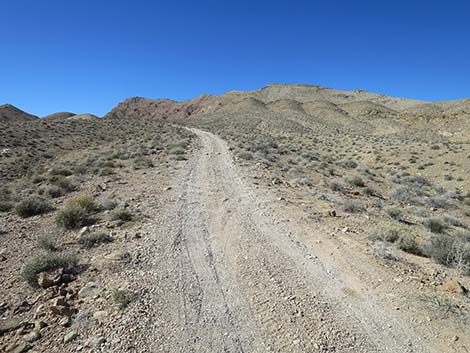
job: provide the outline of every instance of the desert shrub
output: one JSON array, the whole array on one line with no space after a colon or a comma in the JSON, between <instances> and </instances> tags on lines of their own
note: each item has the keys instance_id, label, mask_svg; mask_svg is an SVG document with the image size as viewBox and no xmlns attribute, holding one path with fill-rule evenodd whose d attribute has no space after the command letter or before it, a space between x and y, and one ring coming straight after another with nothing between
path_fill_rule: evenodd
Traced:
<instances>
[{"instance_id":1,"label":"desert shrub","mask_svg":"<svg viewBox=\"0 0 470 353\"><path fill-rule=\"evenodd\" d=\"M362 191L365 195L370 196L377 196L378 194L378 192L374 189L370 187L366 187L362 189Z\"/></svg>"},{"instance_id":2,"label":"desert shrub","mask_svg":"<svg viewBox=\"0 0 470 353\"><path fill-rule=\"evenodd\" d=\"M419 256L423 255L423 251L421 247L417 241L416 236L415 236L411 234L401 234L396 243L397 247L401 250L415 255L419 255Z\"/></svg>"},{"instance_id":3,"label":"desert shrub","mask_svg":"<svg viewBox=\"0 0 470 353\"><path fill-rule=\"evenodd\" d=\"M52 181L52 183L53 185L62 189L66 192L70 192L75 191L79 188L78 187L72 183L70 179L67 178L62 176L63 177L58 177L56 180Z\"/></svg>"},{"instance_id":4,"label":"desert shrub","mask_svg":"<svg viewBox=\"0 0 470 353\"><path fill-rule=\"evenodd\" d=\"M447 209L452 207L452 204L449 203L446 198L445 198L441 196L435 196L433 197L427 198L425 199L425 203L431 207L436 208Z\"/></svg>"},{"instance_id":5,"label":"desert shrub","mask_svg":"<svg viewBox=\"0 0 470 353\"><path fill-rule=\"evenodd\" d=\"M133 220L134 219L134 215L130 210L123 208L122 208L115 210L111 215L111 219L114 220L119 220L123 222L129 222Z\"/></svg>"},{"instance_id":6,"label":"desert shrub","mask_svg":"<svg viewBox=\"0 0 470 353\"><path fill-rule=\"evenodd\" d=\"M73 174L76 175L83 175L87 174L88 170L88 167L84 164L79 164L75 166L74 166L73 170Z\"/></svg>"},{"instance_id":7,"label":"desert shrub","mask_svg":"<svg viewBox=\"0 0 470 353\"><path fill-rule=\"evenodd\" d=\"M385 210L385 211L391 218L396 219L400 219L402 214L402 212L400 208L396 207L387 207Z\"/></svg>"},{"instance_id":8,"label":"desert shrub","mask_svg":"<svg viewBox=\"0 0 470 353\"><path fill-rule=\"evenodd\" d=\"M139 157L141 158L135 158L133 161L133 168L137 170L140 169L150 168L154 167L154 165L153 161L149 158Z\"/></svg>"},{"instance_id":9,"label":"desert shrub","mask_svg":"<svg viewBox=\"0 0 470 353\"><path fill-rule=\"evenodd\" d=\"M73 173L70 169L63 167L55 167L49 170L49 172L50 175L56 176L60 175L61 176L68 176L73 174Z\"/></svg>"},{"instance_id":10,"label":"desert shrub","mask_svg":"<svg viewBox=\"0 0 470 353\"><path fill-rule=\"evenodd\" d=\"M351 176L353 177L349 177L345 178L348 183L354 186L360 187L364 187L365 185L364 181L360 177L356 176Z\"/></svg>"},{"instance_id":11,"label":"desert shrub","mask_svg":"<svg viewBox=\"0 0 470 353\"><path fill-rule=\"evenodd\" d=\"M296 183L297 185L310 186L312 185L312 180L311 182L310 178L306 177L302 177L298 179L297 179Z\"/></svg>"},{"instance_id":12,"label":"desert shrub","mask_svg":"<svg viewBox=\"0 0 470 353\"><path fill-rule=\"evenodd\" d=\"M59 211L56 217L56 222L58 225L67 229L73 229L82 227L91 224L96 220L91 216L99 210L99 207L96 205L91 196L87 195L83 196L77 197L69 201L63 209Z\"/></svg>"},{"instance_id":13,"label":"desert shrub","mask_svg":"<svg viewBox=\"0 0 470 353\"><path fill-rule=\"evenodd\" d=\"M344 191L345 186L344 185L343 183L337 180L332 180L327 182L326 183L327 187L328 187L333 191L340 192Z\"/></svg>"},{"instance_id":14,"label":"desert shrub","mask_svg":"<svg viewBox=\"0 0 470 353\"><path fill-rule=\"evenodd\" d=\"M429 218L428 218L423 221L423 225L431 231L431 232L436 233L444 233L448 228L448 224L440 217L431 217Z\"/></svg>"},{"instance_id":15,"label":"desert shrub","mask_svg":"<svg viewBox=\"0 0 470 353\"><path fill-rule=\"evenodd\" d=\"M12 210L14 206L13 202L7 201L0 201L0 212L8 212Z\"/></svg>"},{"instance_id":16,"label":"desert shrub","mask_svg":"<svg viewBox=\"0 0 470 353\"><path fill-rule=\"evenodd\" d=\"M57 269L61 268L65 271L71 271L76 267L78 262L76 257L72 255L59 254L47 252L45 252L37 255L28 261L25 265L21 273L23 279L31 286L37 288L38 286L37 277L39 273L43 272Z\"/></svg>"},{"instance_id":17,"label":"desert shrub","mask_svg":"<svg viewBox=\"0 0 470 353\"><path fill-rule=\"evenodd\" d=\"M236 155L240 158L246 160L253 160L253 158L254 158L252 153L248 151L241 151Z\"/></svg>"},{"instance_id":18,"label":"desert shrub","mask_svg":"<svg viewBox=\"0 0 470 353\"><path fill-rule=\"evenodd\" d=\"M438 263L451 267L457 268L466 274L470 274L470 244L466 238L461 236L457 236L453 237L448 235L440 234L435 234L431 239L426 250L428 255L434 259Z\"/></svg>"},{"instance_id":19,"label":"desert shrub","mask_svg":"<svg viewBox=\"0 0 470 353\"><path fill-rule=\"evenodd\" d=\"M402 233L401 229L399 227L391 225L392 224L384 224L379 226L378 226L373 230L369 236L369 239L375 241L381 241L391 243L395 243L399 238Z\"/></svg>"},{"instance_id":20,"label":"desert shrub","mask_svg":"<svg viewBox=\"0 0 470 353\"><path fill-rule=\"evenodd\" d=\"M183 147L176 147L172 148L169 152L169 154L174 155L183 155L187 152L186 151Z\"/></svg>"},{"instance_id":21,"label":"desert shrub","mask_svg":"<svg viewBox=\"0 0 470 353\"><path fill-rule=\"evenodd\" d=\"M394 189L390 192L390 196L402 202L414 205L422 205L422 203L418 197L425 196L426 192L419 187L411 186L401 186Z\"/></svg>"},{"instance_id":22,"label":"desert shrub","mask_svg":"<svg viewBox=\"0 0 470 353\"><path fill-rule=\"evenodd\" d=\"M53 206L45 199L40 197L35 196L31 196L17 204L15 208L15 213L21 217L24 218L30 217L36 215L43 214L52 210Z\"/></svg>"},{"instance_id":23,"label":"desert shrub","mask_svg":"<svg viewBox=\"0 0 470 353\"><path fill-rule=\"evenodd\" d=\"M58 248L57 241L56 237L50 234L46 234L39 237L38 238L38 246L42 249L49 251L56 251Z\"/></svg>"},{"instance_id":24,"label":"desert shrub","mask_svg":"<svg viewBox=\"0 0 470 353\"><path fill-rule=\"evenodd\" d=\"M101 208L105 210L112 210L116 208L118 204L116 201L107 197L105 197L101 200L100 205L101 203Z\"/></svg>"},{"instance_id":25,"label":"desert shrub","mask_svg":"<svg viewBox=\"0 0 470 353\"><path fill-rule=\"evenodd\" d=\"M33 184L38 184L47 180L47 177L46 177L42 175L35 175L31 180Z\"/></svg>"},{"instance_id":26,"label":"desert shrub","mask_svg":"<svg viewBox=\"0 0 470 353\"><path fill-rule=\"evenodd\" d=\"M95 246L97 246L104 243L109 243L113 241L113 238L108 234L103 232L99 232L97 233L87 234L80 237L79 242L80 245L85 248L91 248Z\"/></svg>"},{"instance_id":27,"label":"desert shrub","mask_svg":"<svg viewBox=\"0 0 470 353\"><path fill-rule=\"evenodd\" d=\"M371 252L374 256L385 260L396 261L398 260L397 256L395 256L394 251L396 251L394 247L392 245L385 243L375 243L371 248Z\"/></svg>"},{"instance_id":28,"label":"desert shrub","mask_svg":"<svg viewBox=\"0 0 470 353\"><path fill-rule=\"evenodd\" d=\"M358 213L366 211L364 205L360 202L359 201L345 200L342 205L342 209L344 212L351 213Z\"/></svg>"},{"instance_id":29,"label":"desert shrub","mask_svg":"<svg viewBox=\"0 0 470 353\"><path fill-rule=\"evenodd\" d=\"M134 298L134 294L128 290L117 289L113 289L112 291L111 289L111 298L114 303L115 304L120 308L124 308L128 306L133 300Z\"/></svg>"},{"instance_id":30,"label":"desert shrub","mask_svg":"<svg viewBox=\"0 0 470 353\"><path fill-rule=\"evenodd\" d=\"M5 201L10 201L13 195L11 189L5 186L1 187L0 188L0 200Z\"/></svg>"},{"instance_id":31,"label":"desert shrub","mask_svg":"<svg viewBox=\"0 0 470 353\"><path fill-rule=\"evenodd\" d=\"M356 161L349 159L344 159L337 161L336 164L345 168L349 168L352 169L357 167L358 165Z\"/></svg>"},{"instance_id":32,"label":"desert shrub","mask_svg":"<svg viewBox=\"0 0 470 353\"><path fill-rule=\"evenodd\" d=\"M59 187L53 186L50 187L46 189L46 193L49 197L53 198L57 198L62 196L65 195L65 190Z\"/></svg>"},{"instance_id":33,"label":"desert shrub","mask_svg":"<svg viewBox=\"0 0 470 353\"><path fill-rule=\"evenodd\" d=\"M442 217L443 221L452 226L463 228L465 228L466 227L464 223L460 220L452 216L446 215L445 215Z\"/></svg>"}]
</instances>

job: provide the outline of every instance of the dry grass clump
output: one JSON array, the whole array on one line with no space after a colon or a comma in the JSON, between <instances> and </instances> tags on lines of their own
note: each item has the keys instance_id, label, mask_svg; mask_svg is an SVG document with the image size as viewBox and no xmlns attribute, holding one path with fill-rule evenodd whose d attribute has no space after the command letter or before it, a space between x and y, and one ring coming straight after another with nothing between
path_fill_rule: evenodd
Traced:
<instances>
[{"instance_id":1,"label":"dry grass clump","mask_svg":"<svg viewBox=\"0 0 470 353\"><path fill-rule=\"evenodd\" d=\"M66 229L74 229L82 227L94 223L95 220L93 216L99 209L98 205L94 202L93 198L89 195L83 195L75 198L69 201L63 209L59 211L56 217L56 223L60 226Z\"/></svg>"},{"instance_id":2,"label":"dry grass clump","mask_svg":"<svg viewBox=\"0 0 470 353\"><path fill-rule=\"evenodd\" d=\"M37 196L31 196L20 202L15 206L15 213L19 216L23 218L31 217L37 215L43 214L53 210L53 206L45 199Z\"/></svg>"},{"instance_id":3,"label":"dry grass clump","mask_svg":"<svg viewBox=\"0 0 470 353\"><path fill-rule=\"evenodd\" d=\"M108 243L112 242L114 239L107 233L102 232L98 232L96 233L88 234L81 236L79 240L79 244L83 247L89 249L93 247L97 246L101 244Z\"/></svg>"},{"instance_id":4,"label":"dry grass clump","mask_svg":"<svg viewBox=\"0 0 470 353\"><path fill-rule=\"evenodd\" d=\"M455 268L467 275L470 275L470 233L461 233L453 236L442 234L436 234L432 236L426 250L427 254L437 262L449 267Z\"/></svg>"},{"instance_id":5,"label":"dry grass clump","mask_svg":"<svg viewBox=\"0 0 470 353\"><path fill-rule=\"evenodd\" d=\"M46 252L35 255L32 259L27 261L21 273L22 278L32 287L37 288L38 286L38 274L42 272L59 269L60 268L64 269L64 271L71 271L77 266L78 262L77 257L73 255L67 254L59 254Z\"/></svg>"},{"instance_id":6,"label":"dry grass clump","mask_svg":"<svg viewBox=\"0 0 470 353\"><path fill-rule=\"evenodd\" d=\"M431 217L424 220L423 221L423 225L431 231L431 232L436 233L444 233L449 227L449 226L442 217Z\"/></svg>"},{"instance_id":7,"label":"dry grass clump","mask_svg":"<svg viewBox=\"0 0 470 353\"><path fill-rule=\"evenodd\" d=\"M366 209L364 205L360 202L358 201L348 200L344 200L341 206L343 211L349 213L360 213L365 211Z\"/></svg>"},{"instance_id":8,"label":"dry grass clump","mask_svg":"<svg viewBox=\"0 0 470 353\"><path fill-rule=\"evenodd\" d=\"M56 251L58 250L58 246L56 237L51 234L47 234L40 236L38 239L38 247L47 251Z\"/></svg>"},{"instance_id":9,"label":"dry grass clump","mask_svg":"<svg viewBox=\"0 0 470 353\"><path fill-rule=\"evenodd\" d=\"M133 221L135 216L133 212L128 209L124 208L120 208L112 212L111 216L111 220L119 220L123 222L129 222Z\"/></svg>"}]
</instances>

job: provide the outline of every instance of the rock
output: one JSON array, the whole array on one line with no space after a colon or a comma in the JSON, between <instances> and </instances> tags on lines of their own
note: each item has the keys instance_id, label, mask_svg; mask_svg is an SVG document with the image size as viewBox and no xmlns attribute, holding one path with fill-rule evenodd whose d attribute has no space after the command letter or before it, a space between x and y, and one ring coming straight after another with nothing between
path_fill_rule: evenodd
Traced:
<instances>
[{"instance_id":1,"label":"rock","mask_svg":"<svg viewBox=\"0 0 470 353\"><path fill-rule=\"evenodd\" d=\"M65 316L59 321L59 325L66 327L70 326L72 322L72 320L70 316Z\"/></svg>"},{"instance_id":2,"label":"rock","mask_svg":"<svg viewBox=\"0 0 470 353\"><path fill-rule=\"evenodd\" d=\"M41 338L41 334L37 331L33 331L23 336L23 338L26 342L30 342L31 343L36 341L40 339Z\"/></svg>"},{"instance_id":3,"label":"rock","mask_svg":"<svg viewBox=\"0 0 470 353\"><path fill-rule=\"evenodd\" d=\"M82 287L78 293L78 296L82 298L89 297L96 297L102 291L96 282L89 282L83 287Z\"/></svg>"},{"instance_id":4,"label":"rock","mask_svg":"<svg viewBox=\"0 0 470 353\"><path fill-rule=\"evenodd\" d=\"M21 325L21 320L16 318L12 318L10 319L0 320L0 336L7 332L14 330L20 327Z\"/></svg>"},{"instance_id":5,"label":"rock","mask_svg":"<svg viewBox=\"0 0 470 353\"><path fill-rule=\"evenodd\" d=\"M38 283L41 288L48 288L62 283L63 269L61 268L56 270L43 272L39 273L38 278Z\"/></svg>"},{"instance_id":6,"label":"rock","mask_svg":"<svg viewBox=\"0 0 470 353\"><path fill-rule=\"evenodd\" d=\"M332 217L336 217L337 215L336 211L334 210L330 210L329 212L328 210L328 215Z\"/></svg>"},{"instance_id":7,"label":"rock","mask_svg":"<svg viewBox=\"0 0 470 353\"><path fill-rule=\"evenodd\" d=\"M450 293L463 294L467 294L468 290L468 289L463 286L457 279L451 279L438 287L440 290L445 291Z\"/></svg>"},{"instance_id":8,"label":"rock","mask_svg":"<svg viewBox=\"0 0 470 353\"><path fill-rule=\"evenodd\" d=\"M85 345L87 347L92 348L96 348L100 346L104 343L106 342L106 338L102 336L93 336L86 340Z\"/></svg>"},{"instance_id":9,"label":"rock","mask_svg":"<svg viewBox=\"0 0 470 353\"><path fill-rule=\"evenodd\" d=\"M459 340L459 337L457 336L453 336L452 341L455 342Z\"/></svg>"},{"instance_id":10,"label":"rock","mask_svg":"<svg viewBox=\"0 0 470 353\"><path fill-rule=\"evenodd\" d=\"M25 343L17 345L11 350L9 351L12 353L22 353L26 352L31 349L31 346Z\"/></svg>"},{"instance_id":11,"label":"rock","mask_svg":"<svg viewBox=\"0 0 470 353\"><path fill-rule=\"evenodd\" d=\"M85 226L81 228L79 232L79 236L81 237L83 235L88 232L89 228L88 226Z\"/></svg>"},{"instance_id":12,"label":"rock","mask_svg":"<svg viewBox=\"0 0 470 353\"><path fill-rule=\"evenodd\" d=\"M64 297L58 297L53 301L53 305L49 308L54 314L58 315L67 316L71 316L74 314L75 310L72 308L70 306L66 301Z\"/></svg>"},{"instance_id":13,"label":"rock","mask_svg":"<svg viewBox=\"0 0 470 353\"><path fill-rule=\"evenodd\" d=\"M104 310L100 310L102 311L98 311L93 314L94 319L101 323L105 321L107 321L106 320L108 316L108 312Z\"/></svg>"},{"instance_id":14,"label":"rock","mask_svg":"<svg viewBox=\"0 0 470 353\"><path fill-rule=\"evenodd\" d=\"M71 331L69 332L65 335L63 339L64 343L67 343L75 339L75 337L76 339L78 335L75 331Z\"/></svg>"}]
</instances>

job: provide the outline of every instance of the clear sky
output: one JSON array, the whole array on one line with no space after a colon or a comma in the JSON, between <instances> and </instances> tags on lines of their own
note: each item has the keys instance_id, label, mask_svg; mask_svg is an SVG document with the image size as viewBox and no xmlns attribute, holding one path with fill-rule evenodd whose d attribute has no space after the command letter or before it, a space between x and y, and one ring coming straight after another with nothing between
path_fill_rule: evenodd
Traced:
<instances>
[{"instance_id":1,"label":"clear sky","mask_svg":"<svg viewBox=\"0 0 470 353\"><path fill-rule=\"evenodd\" d=\"M429 100L444 100L470 97L470 1L402 0L387 1L315 0L266 1L244 0L193 1L47 0L5 0L1 3L0 40L0 103L10 103L39 116L58 111L87 112L103 115L120 101L131 96L183 100L205 93L219 94L229 90L248 90L260 88L269 83L306 83L341 89L362 89L385 94Z\"/></svg>"}]
</instances>

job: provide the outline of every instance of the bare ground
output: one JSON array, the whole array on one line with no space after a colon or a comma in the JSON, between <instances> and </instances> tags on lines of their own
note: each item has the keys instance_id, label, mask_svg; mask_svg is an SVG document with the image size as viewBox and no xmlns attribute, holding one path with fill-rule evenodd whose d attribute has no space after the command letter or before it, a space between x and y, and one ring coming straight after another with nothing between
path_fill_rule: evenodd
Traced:
<instances>
[{"instance_id":1,"label":"bare ground","mask_svg":"<svg viewBox=\"0 0 470 353\"><path fill-rule=\"evenodd\" d=\"M419 310L412 294L418 284L393 281L395 274L373 262L359 249L331 236L325 226L308 225L272 193L261 188L254 188L240 169L233 162L225 142L210 133L193 129L200 139L195 154L177 174L169 192L157 194L147 214L151 220L143 226L142 233L149 234L133 253L134 265L124 269L125 275L139 287L142 294L138 303L116 321L107 338L106 349L110 351L169 352L465 352L468 345L468 333L443 321L430 321L426 312ZM152 193L152 183L147 183L147 193ZM455 334L459 339L451 340Z\"/></svg>"}]
</instances>

